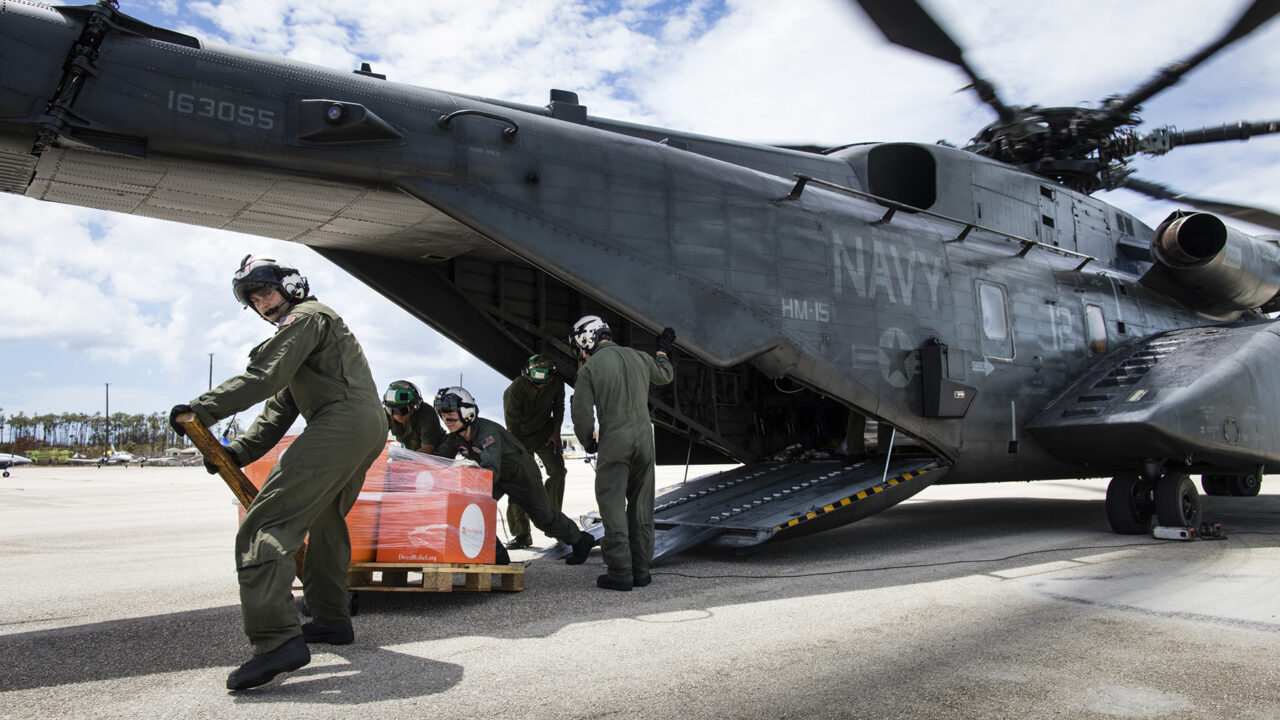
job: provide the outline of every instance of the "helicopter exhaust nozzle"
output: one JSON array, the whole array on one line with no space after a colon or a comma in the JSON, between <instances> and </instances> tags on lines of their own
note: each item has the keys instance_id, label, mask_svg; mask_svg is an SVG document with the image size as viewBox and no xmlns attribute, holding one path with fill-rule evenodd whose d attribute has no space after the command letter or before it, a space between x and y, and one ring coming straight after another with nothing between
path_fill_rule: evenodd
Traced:
<instances>
[{"instance_id":1,"label":"helicopter exhaust nozzle","mask_svg":"<svg viewBox=\"0 0 1280 720\"><path fill-rule=\"evenodd\" d=\"M1188 213L1180 211L1172 214L1157 228L1152 241L1152 250L1157 262L1141 278L1143 285L1174 298L1192 309L1214 318L1233 319L1244 311L1263 307L1280 292L1280 250L1275 243L1263 241L1228 227L1217 217L1208 213Z\"/></svg>"},{"instance_id":2,"label":"helicopter exhaust nozzle","mask_svg":"<svg viewBox=\"0 0 1280 720\"><path fill-rule=\"evenodd\" d=\"M1153 251L1158 259L1170 267L1183 268L1195 267L1207 263L1220 253L1226 245L1228 232L1226 226L1215 216L1205 213L1187 214L1160 227L1153 240Z\"/></svg>"}]
</instances>

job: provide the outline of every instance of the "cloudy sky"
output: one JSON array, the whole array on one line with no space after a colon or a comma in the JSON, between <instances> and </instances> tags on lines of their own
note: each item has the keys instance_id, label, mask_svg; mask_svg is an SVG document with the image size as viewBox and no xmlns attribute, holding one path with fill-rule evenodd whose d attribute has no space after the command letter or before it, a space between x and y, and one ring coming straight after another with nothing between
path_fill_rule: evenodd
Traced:
<instances>
[{"instance_id":1,"label":"cloudy sky","mask_svg":"<svg viewBox=\"0 0 1280 720\"><path fill-rule=\"evenodd\" d=\"M237 46L347 71L366 61L393 81L542 105L552 87L576 91L591 114L757 142L836 145L865 140L964 141L994 117L963 88L967 78L950 65L889 46L853 4L839 0L467 0L200 0L121 0L122 12L214 43ZM229 277L245 253L278 257L303 269L318 296L341 313L362 342L379 385L406 376L427 391L462 380L478 396L482 413L498 410L506 380L306 248L288 243L0 195L0 250L5 258L0 294L0 406L6 414L102 410L108 382L112 412L160 412L205 390L211 358L215 384L243 369L247 351L272 329L234 302ZM1210 4L1192 0L1077 0L1049 4L1027 0L934 0L926 4L964 48L970 65L995 82L1007 104L1079 105L1131 90L1164 65L1191 54L1228 28L1248 4L1239 0ZM1146 105L1147 128L1170 124L1184 128L1280 117L1280 22L1272 22ZM1165 158L1136 161L1139 175L1191 194L1280 208L1280 136L1238 143L1182 149ZM1120 190L1102 196L1154 225L1173 208Z\"/></svg>"}]
</instances>

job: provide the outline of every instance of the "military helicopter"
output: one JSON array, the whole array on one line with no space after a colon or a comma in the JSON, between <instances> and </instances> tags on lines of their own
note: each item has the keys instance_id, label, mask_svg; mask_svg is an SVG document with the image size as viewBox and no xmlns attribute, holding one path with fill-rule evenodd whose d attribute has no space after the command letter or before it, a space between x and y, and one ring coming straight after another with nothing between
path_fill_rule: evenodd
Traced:
<instances>
[{"instance_id":1,"label":"military helicopter","mask_svg":"<svg viewBox=\"0 0 1280 720\"><path fill-rule=\"evenodd\" d=\"M1195 527L1201 517L1194 472L1210 494L1256 495L1263 470L1280 459L1276 326L1262 314L1280 308L1280 250L1275 237L1254 237L1225 225L1220 215L1280 229L1276 216L1263 209L1190 198L1132 177L1127 163L1135 154L1277 132L1274 121L1209 130L1137 132L1139 105L1277 13L1276 1L1258 0L1225 36L1127 96L1105 99L1098 108L1013 106L967 64L961 50L916 2L860 2L890 40L961 67L998 118L965 147L889 142L816 149L750 144L594 117L573 91L553 90L545 108L391 83L367 67L344 73L228 48L132 19L111 2L69 8L1 0L0 189L30 197L290 240L307 245L510 377L533 352L552 354L573 379L566 331L577 316L600 313L622 343L646 348L664 325L679 329L677 381L650 395L660 462L732 458L740 469L693 480L657 498L660 557L696 544L738 548L842 525L892 506L932 484L1112 476L1105 511L1118 533L1146 532L1152 523ZM1122 185L1208 211L1177 214L1154 230L1089 193Z\"/></svg>"}]
</instances>

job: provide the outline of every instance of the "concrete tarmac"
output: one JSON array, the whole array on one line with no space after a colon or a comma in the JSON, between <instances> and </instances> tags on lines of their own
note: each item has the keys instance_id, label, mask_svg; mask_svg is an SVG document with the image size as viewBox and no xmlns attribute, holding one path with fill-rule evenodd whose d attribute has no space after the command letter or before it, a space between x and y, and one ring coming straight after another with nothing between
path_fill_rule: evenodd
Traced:
<instances>
[{"instance_id":1,"label":"concrete tarmac","mask_svg":"<svg viewBox=\"0 0 1280 720\"><path fill-rule=\"evenodd\" d=\"M314 647L312 664L252 692L226 692L225 675L250 655L240 624L232 545L237 516L222 482L198 468L24 468L0 482L0 718L767 718L1278 718L1280 705L1280 479L1256 498L1203 498L1206 518L1223 523L1227 540L1175 542L1111 534L1104 516L1105 480L933 487L894 509L841 529L759 548L750 555L693 549L656 568L652 586L624 593L594 588L602 570L598 549L585 566L571 567L520 550L513 557L529 563L523 593L361 593L355 645ZM571 518L594 507L589 466L572 463L565 507ZM658 485L680 481L684 468L663 468Z\"/></svg>"}]
</instances>

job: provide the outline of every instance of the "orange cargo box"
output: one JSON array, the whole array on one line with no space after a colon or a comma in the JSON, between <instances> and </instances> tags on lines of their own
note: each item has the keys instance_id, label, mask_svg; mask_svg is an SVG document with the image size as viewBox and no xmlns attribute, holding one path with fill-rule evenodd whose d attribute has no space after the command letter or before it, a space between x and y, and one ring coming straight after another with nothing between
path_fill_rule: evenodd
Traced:
<instances>
[{"instance_id":1,"label":"orange cargo box","mask_svg":"<svg viewBox=\"0 0 1280 720\"><path fill-rule=\"evenodd\" d=\"M377 535L380 510L380 494L361 492L354 505L347 515L346 520L352 549L350 562L375 562ZM238 500L232 500L237 509L239 522L243 522L246 511ZM309 542L309 533L304 541Z\"/></svg>"},{"instance_id":2,"label":"orange cargo box","mask_svg":"<svg viewBox=\"0 0 1280 720\"><path fill-rule=\"evenodd\" d=\"M375 561L380 511L380 503L377 498L378 494L362 492L346 517L351 546L351 563Z\"/></svg>"},{"instance_id":3,"label":"orange cargo box","mask_svg":"<svg viewBox=\"0 0 1280 720\"><path fill-rule=\"evenodd\" d=\"M479 468L451 464L447 462L429 462L401 459L394 454L386 465L387 471L384 488L388 492L445 493L480 496L492 496L492 475L490 471Z\"/></svg>"},{"instance_id":4,"label":"orange cargo box","mask_svg":"<svg viewBox=\"0 0 1280 720\"><path fill-rule=\"evenodd\" d=\"M493 563L496 532L496 503L492 498L492 475L490 471L449 459L421 454L388 444L366 473L362 492L346 519L352 543L352 562L396 562ZM261 458L244 468L245 475L260 489L275 465L298 436L286 436Z\"/></svg>"},{"instance_id":5,"label":"orange cargo box","mask_svg":"<svg viewBox=\"0 0 1280 720\"><path fill-rule=\"evenodd\" d=\"M381 494L376 555L376 562L471 563L492 564L494 560L496 531L496 502L489 496L467 495L451 493L392 493Z\"/></svg>"},{"instance_id":6,"label":"orange cargo box","mask_svg":"<svg viewBox=\"0 0 1280 720\"><path fill-rule=\"evenodd\" d=\"M367 492L438 492L471 495L492 495L492 472L467 463L406 450L394 445L387 445L366 472L363 490ZM262 457L244 468L244 473L255 487L261 488L271 470L298 436L286 436Z\"/></svg>"}]
</instances>

